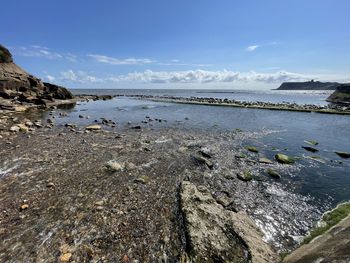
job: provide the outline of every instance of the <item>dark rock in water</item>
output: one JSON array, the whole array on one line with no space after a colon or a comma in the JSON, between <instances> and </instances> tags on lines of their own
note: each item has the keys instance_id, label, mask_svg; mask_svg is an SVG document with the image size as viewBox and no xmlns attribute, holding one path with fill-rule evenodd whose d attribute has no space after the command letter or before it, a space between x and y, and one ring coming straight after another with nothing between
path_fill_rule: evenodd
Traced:
<instances>
[{"instance_id":1,"label":"dark rock in water","mask_svg":"<svg viewBox=\"0 0 350 263\"><path fill-rule=\"evenodd\" d=\"M350 153L348 152L335 151L335 153L339 156L343 158L350 158Z\"/></svg>"},{"instance_id":2,"label":"dark rock in water","mask_svg":"<svg viewBox=\"0 0 350 263\"><path fill-rule=\"evenodd\" d=\"M49 103L52 103L56 100L65 100L72 99L73 97L72 93L65 88L52 84L44 82L26 72L14 63L10 52L4 47L0 45L0 97L14 102L15 103L22 102L39 105L45 105Z\"/></svg>"},{"instance_id":3,"label":"dark rock in water","mask_svg":"<svg viewBox=\"0 0 350 263\"><path fill-rule=\"evenodd\" d=\"M287 164L293 164L295 162L294 158L292 158L284 154L279 153L275 155L275 159L280 163Z\"/></svg>"},{"instance_id":4,"label":"dark rock in water","mask_svg":"<svg viewBox=\"0 0 350 263\"><path fill-rule=\"evenodd\" d=\"M136 126L131 127L131 129L141 130L141 126L138 125Z\"/></svg>"},{"instance_id":5,"label":"dark rock in water","mask_svg":"<svg viewBox=\"0 0 350 263\"><path fill-rule=\"evenodd\" d=\"M279 179L280 177L281 179L281 175L279 173L272 169L267 169L267 171L266 171L271 177Z\"/></svg>"},{"instance_id":6,"label":"dark rock in water","mask_svg":"<svg viewBox=\"0 0 350 263\"><path fill-rule=\"evenodd\" d=\"M313 152L318 152L318 149L312 147L306 146L302 146L302 148L308 151Z\"/></svg>"},{"instance_id":7,"label":"dark rock in water","mask_svg":"<svg viewBox=\"0 0 350 263\"><path fill-rule=\"evenodd\" d=\"M198 163L201 164L205 164L208 168L213 169L214 165L214 163L201 155L197 154L195 155L193 155L193 159Z\"/></svg>"},{"instance_id":8,"label":"dark rock in water","mask_svg":"<svg viewBox=\"0 0 350 263\"><path fill-rule=\"evenodd\" d=\"M327 99L328 102L330 102L338 104L350 104L350 84L344 84L338 86L334 93L331 94Z\"/></svg>"},{"instance_id":9,"label":"dark rock in water","mask_svg":"<svg viewBox=\"0 0 350 263\"><path fill-rule=\"evenodd\" d=\"M183 182L181 186L181 209L184 216L184 223L186 235L186 252L185 259L181 261L185 263L196 262L205 262L209 263L222 262L258 262L262 263L273 262L279 262L278 257L274 251L262 240L262 235L254 223L244 211L235 212L224 209L224 207L216 202L208 189L203 186L197 188L195 185L189 182Z\"/></svg>"},{"instance_id":10,"label":"dark rock in water","mask_svg":"<svg viewBox=\"0 0 350 263\"><path fill-rule=\"evenodd\" d=\"M256 153L258 153L259 152L257 148L253 146L246 146L246 149L251 152Z\"/></svg>"},{"instance_id":11,"label":"dark rock in water","mask_svg":"<svg viewBox=\"0 0 350 263\"><path fill-rule=\"evenodd\" d=\"M278 90L335 90L339 84L340 83L334 82L322 82L316 81L310 80L312 81L302 82L285 82L281 84L279 88L276 89Z\"/></svg>"}]
</instances>

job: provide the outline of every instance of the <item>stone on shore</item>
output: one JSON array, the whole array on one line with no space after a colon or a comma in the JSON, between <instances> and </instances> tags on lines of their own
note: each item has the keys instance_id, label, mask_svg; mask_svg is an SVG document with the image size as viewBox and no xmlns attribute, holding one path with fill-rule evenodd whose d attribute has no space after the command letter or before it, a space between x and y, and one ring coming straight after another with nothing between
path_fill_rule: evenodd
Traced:
<instances>
[{"instance_id":1,"label":"stone on shore","mask_svg":"<svg viewBox=\"0 0 350 263\"><path fill-rule=\"evenodd\" d=\"M244 172L240 172L237 174L237 178L243 181L248 182L246 181L251 181L253 177L252 176L252 175L250 171L242 171Z\"/></svg>"},{"instance_id":2,"label":"stone on shore","mask_svg":"<svg viewBox=\"0 0 350 263\"><path fill-rule=\"evenodd\" d=\"M96 124L97 125L91 125L86 127L85 129L90 131L94 131L101 130L101 126Z\"/></svg>"},{"instance_id":3,"label":"stone on shore","mask_svg":"<svg viewBox=\"0 0 350 263\"><path fill-rule=\"evenodd\" d=\"M269 159L265 157L261 157L260 159L259 157L259 163L268 164L274 164L272 163L274 162Z\"/></svg>"},{"instance_id":4,"label":"stone on shore","mask_svg":"<svg viewBox=\"0 0 350 263\"><path fill-rule=\"evenodd\" d=\"M292 164L296 161L293 158L288 156L284 154L279 153L275 155L275 159L280 163L285 164Z\"/></svg>"},{"instance_id":5,"label":"stone on shore","mask_svg":"<svg viewBox=\"0 0 350 263\"><path fill-rule=\"evenodd\" d=\"M254 223L245 212L241 211L236 213L225 209L215 201L208 189L203 186L197 188L195 185L189 182L183 182L181 186L181 207L184 217L184 221L187 240L187 255L183 257L183 262L189 263L194 262L212 263L219 262L259 262L263 263L278 262L278 256L263 240L260 232Z\"/></svg>"}]
</instances>

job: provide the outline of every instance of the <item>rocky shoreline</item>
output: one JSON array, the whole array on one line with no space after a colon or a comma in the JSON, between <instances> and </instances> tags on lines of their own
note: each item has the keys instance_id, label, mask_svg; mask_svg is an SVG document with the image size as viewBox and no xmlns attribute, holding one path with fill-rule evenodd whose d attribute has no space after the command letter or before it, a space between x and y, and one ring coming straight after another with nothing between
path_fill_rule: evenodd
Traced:
<instances>
[{"instance_id":1,"label":"rocky shoreline","mask_svg":"<svg viewBox=\"0 0 350 263\"><path fill-rule=\"evenodd\" d=\"M138 95L126 95L129 97L138 98L144 100L148 100L158 102L176 103L215 106L223 106L232 107L247 108L256 109L277 110L290 111L303 112L318 113L329 114L333 114L350 115L350 105L342 105L332 104L324 106L311 105L301 105L293 103L278 103L256 102L248 102L226 99L213 98L193 97L187 98L183 97L169 96ZM120 96L126 96L124 95L117 95Z\"/></svg>"},{"instance_id":2,"label":"rocky shoreline","mask_svg":"<svg viewBox=\"0 0 350 263\"><path fill-rule=\"evenodd\" d=\"M24 261L35 262L108 262L112 261L131 262L242 262L235 255L229 254L234 250L249 262L277 262L281 260L276 251L283 252L283 248L290 250L296 246L296 241L290 237L307 232L288 232L286 227L297 217L308 230L314 223L309 220L310 215L320 216L299 196L273 193L284 190L274 183L285 169L298 169L285 154L276 154L276 160L270 160L263 156L255 146L242 145L242 140L260 135L236 130L229 133L216 133L182 130L173 128L154 130L146 123L124 126L102 119L85 126L64 122L65 112L53 107L50 111L33 109L23 113L9 112L0 114L0 201L4 208L0 213L0 233L2 241L0 248L0 261L9 262ZM261 230L269 217L275 219L268 224L276 224L286 232L278 238L276 243L270 241ZM87 101L106 98L85 95L76 97L82 101ZM312 145L318 142L309 141Z\"/></svg>"}]
</instances>

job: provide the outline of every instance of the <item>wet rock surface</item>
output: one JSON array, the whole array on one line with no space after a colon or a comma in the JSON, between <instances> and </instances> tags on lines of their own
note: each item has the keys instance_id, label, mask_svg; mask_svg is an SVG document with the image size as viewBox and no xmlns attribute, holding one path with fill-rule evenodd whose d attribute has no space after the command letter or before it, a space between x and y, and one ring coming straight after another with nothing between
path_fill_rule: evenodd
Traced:
<instances>
[{"instance_id":1,"label":"wet rock surface","mask_svg":"<svg viewBox=\"0 0 350 263\"><path fill-rule=\"evenodd\" d=\"M225 210L222 205L216 202L207 188L203 186L196 186L190 182L184 181L181 186L181 207L184 217L187 240L188 259L185 262L269 262L275 262L279 261L277 254L262 240L262 236L252 220L248 216L246 213L241 211L236 213L231 211Z\"/></svg>"}]
</instances>

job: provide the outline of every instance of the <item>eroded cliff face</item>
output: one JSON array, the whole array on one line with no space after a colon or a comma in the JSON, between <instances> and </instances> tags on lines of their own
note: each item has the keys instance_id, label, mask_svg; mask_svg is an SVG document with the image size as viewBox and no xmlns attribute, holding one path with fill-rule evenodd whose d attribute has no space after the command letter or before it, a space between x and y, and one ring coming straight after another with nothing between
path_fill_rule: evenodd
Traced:
<instances>
[{"instance_id":1,"label":"eroded cliff face","mask_svg":"<svg viewBox=\"0 0 350 263\"><path fill-rule=\"evenodd\" d=\"M73 99L72 93L65 88L52 84L43 82L38 78L29 74L14 63L11 53L4 46L0 45L0 97L2 104L11 102L13 104L21 104L25 103L41 105L45 105L56 100L68 100Z\"/></svg>"},{"instance_id":2,"label":"eroded cliff face","mask_svg":"<svg viewBox=\"0 0 350 263\"><path fill-rule=\"evenodd\" d=\"M329 102L340 104L350 104L350 84L344 84L338 86L335 92L328 97L327 100Z\"/></svg>"}]
</instances>

